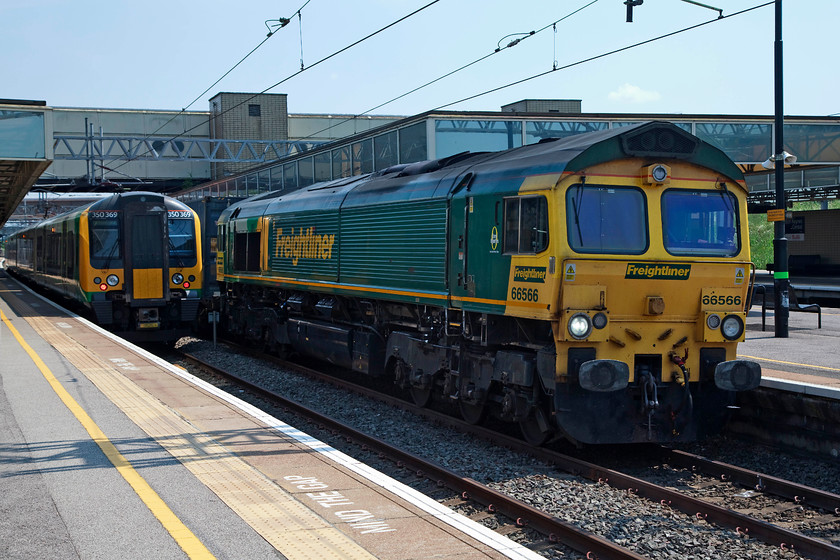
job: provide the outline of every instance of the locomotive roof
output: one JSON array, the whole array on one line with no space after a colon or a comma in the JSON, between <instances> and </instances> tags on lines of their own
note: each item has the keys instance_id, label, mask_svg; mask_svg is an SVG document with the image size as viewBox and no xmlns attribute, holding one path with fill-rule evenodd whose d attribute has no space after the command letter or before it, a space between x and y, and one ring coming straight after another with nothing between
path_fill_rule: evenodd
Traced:
<instances>
[{"instance_id":1,"label":"locomotive roof","mask_svg":"<svg viewBox=\"0 0 840 560\"><path fill-rule=\"evenodd\" d=\"M319 183L285 194L274 192L256 196L228 208L219 219L254 217L267 213L305 211L363 206L396 201L442 198L450 196L469 172L481 179L487 189L509 180L515 183L526 175L550 174L567 172L578 173L598 164L629 157L641 157L653 161L683 160L707 167L735 181L743 181L743 175L739 168L719 149L671 123L659 121L577 135L561 139L554 139L499 152L457 154L447 158L393 166L376 173Z\"/></svg>"},{"instance_id":2,"label":"locomotive roof","mask_svg":"<svg viewBox=\"0 0 840 560\"><path fill-rule=\"evenodd\" d=\"M165 204L166 208L174 210L191 210L187 205L176 199L163 195L159 193L143 191L135 191L126 193L118 193L98 201L88 206L89 209L101 211L112 210L119 210L124 208L125 204L133 200L138 199L142 201L156 202Z\"/></svg>"}]
</instances>

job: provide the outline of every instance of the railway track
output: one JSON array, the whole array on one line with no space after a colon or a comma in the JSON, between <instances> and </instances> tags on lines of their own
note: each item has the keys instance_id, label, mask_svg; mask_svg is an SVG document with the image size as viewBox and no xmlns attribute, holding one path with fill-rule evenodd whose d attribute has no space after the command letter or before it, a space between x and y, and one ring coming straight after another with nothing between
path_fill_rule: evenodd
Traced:
<instances>
[{"instance_id":1,"label":"railway track","mask_svg":"<svg viewBox=\"0 0 840 560\"><path fill-rule=\"evenodd\" d=\"M474 426L427 408L420 408L399 398L352 384L319 372L306 369L306 374L338 387L416 414L438 424L446 425L492 443L530 456L568 472L648 500L659 507L682 512L698 523L709 524L735 533L739 539L758 539L788 554L818 559L840 557L840 546L764 520L767 511L741 512L675 488L656 483L549 449L531 447L521 440L478 426ZM575 526L520 500L512 500L499 490L463 477L413 454L392 447L381 440L355 430L344 437L365 449L382 449L376 452L390 456L398 467L421 473L423 477L452 489L458 496L444 501L449 506L469 498L479 504L474 515L503 514L512 521L506 525L537 530L544 542L532 541L535 549L547 548L556 540L583 554L603 558L638 558L642 556L609 540ZM840 496L683 452L662 449L663 462L692 473L704 473L731 488L778 497L770 509L781 511L787 509L813 507L823 522L830 525L834 517L840 513ZM288 401L282 405L298 414L315 418L316 424L336 433L345 433L343 424ZM255 384L241 380L252 391L274 400L277 396ZM285 368L303 369L271 357L259 356ZM192 359L210 371L218 369L192 356ZM737 494L731 490L722 493Z\"/></svg>"},{"instance_id":2,"label":"railway track","mask_svg":"<svg viewBox=\"0 0 840 560\"><path fill-rule=\"evenodd\" d=\"M594 534L583 530L476 481L458 474L435 463L391 445L383 440L364 433L334 419L206 362L196 357L185 353L183 357L190 362L242 387L316 424L321 429L327 430L362 448L379 454L381 458L388 457L398 468L413 471L417 478L425 478L441 486L446 486L458 496L444 501L447 506L462 506L469 501L479 505L479 513L473 513L472 518L485 518L484 512L503 516L512 521L512 525L519 529L530 528L545 537L542 541L533 542L531 546L536 549L551 547L559 542L591 558L607 558L640 560L644 557ZM323 375L312 370L312 375Z\"/></svg>"}]
</instances>

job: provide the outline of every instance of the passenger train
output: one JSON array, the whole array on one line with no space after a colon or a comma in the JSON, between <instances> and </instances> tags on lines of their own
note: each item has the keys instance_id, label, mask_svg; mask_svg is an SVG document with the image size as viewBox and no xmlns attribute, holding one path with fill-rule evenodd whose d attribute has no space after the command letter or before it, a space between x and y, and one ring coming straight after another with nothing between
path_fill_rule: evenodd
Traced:
<instances>
[{"instance_id":1,"label":"passenger train","mask_svg":"<svg viewBox=\"0 0 840 560\"><path fill-rule=\"evenodd\" d=\"M217 275L223 298L223 322L229 331L269 346L313 356L404 388L420 406L435 399L456 404L465 419L476 424L488 415L519 424L525 439L537 445L558 437L582 444L688 441L720 430L738 391L756 388L762 375L758 363L736 358L737 342L743 341L753 267L750 261L745 180L737 166L718 149L670 123L652 122L490 153L465 153L438 160L391 167L377 173L320 183L289 193L267 193L228 207L218 220Z\"/></svg>"},{"instance_id":2,"label":"passenger train","mask_svg":"<svg viewBox=\"0 0 840 560\"><path fill-rule=\"evenodd\" d=\"M16 232L5 241L6 268L15 275L79 304L88 310L97 324L134 341L172 341L191 332L202 295L202 262L201 229L196 212L174 199L152 192L131 192L113 195L42 222L35 226Z\"/></svg>"}]
</instances>

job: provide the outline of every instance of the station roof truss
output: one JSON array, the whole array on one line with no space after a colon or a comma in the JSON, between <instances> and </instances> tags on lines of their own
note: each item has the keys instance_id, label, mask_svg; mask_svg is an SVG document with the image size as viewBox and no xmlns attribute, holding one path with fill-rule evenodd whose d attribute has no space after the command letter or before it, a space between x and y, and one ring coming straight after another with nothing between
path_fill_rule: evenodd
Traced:
<instances>
[{"instance_id":1,"label":"station roof truss","mask_svg":"<svg viewBox=\"0 0 840 560\"><path fill-rule=\"evenodd\" d=\"M283 158L298 152L309 149L323 142L316 142L285 140L233 140L206 138L161 138L145 136L114 136L54 135L54 160L86 160L90 159L116 161L195 161L241 163L263 163Z\"/></svg>"}]
</instances>

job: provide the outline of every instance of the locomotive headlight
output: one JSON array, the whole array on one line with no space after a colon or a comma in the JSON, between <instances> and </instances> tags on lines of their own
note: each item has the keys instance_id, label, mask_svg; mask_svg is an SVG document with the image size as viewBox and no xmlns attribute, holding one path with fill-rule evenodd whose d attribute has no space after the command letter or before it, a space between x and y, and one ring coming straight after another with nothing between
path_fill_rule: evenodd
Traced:
<instances>
[{"instance_id":1,"label":"locomotive headlight","mask_svg":"<svg viewBox=\"0 0 840 560\"><path fill-rule=\"evenodd\" d=\"M102 283L101 278L97 276L97 277L94 278L93 281L95 284L100 284Z\"/></svg>"},{"instance_id":2,"label":"locomotive headlight","mask_svg":"<svg viewBox=\"0 0 840 560\"><path fill-rule=\"evenodd\" d=\"M721 324L721 331L724 337L728 340L735 340L741 337L744 331L744 325L743 321L739 316L733 315L729 315L724 318Z\"/></svg>"},{"instance_id":3,"label":"locomotive headlight","mask_svg":"<svg viewBox=\"0 0 840 560\"><path fill-rule=\"evenodd\" d=\"M119 279L116 275L112 274L106 277L106 282L109 286L114 287L118 285L119 283Z\"/></svg>"},{"instance_id":4,"label":"locomotive headlight","mask_svg":"<svg viewBox=\"0 0 840 560\"><path fill-rule=\"evenodd\" d=\"M651 170L651 175L654 181L660 183L664 182L667 178L668 174L668 169L663 165L655 165Z\"/></svg>"},{"instance_id":5,"label":"locomotive headlight","mask_svg":"<svg viewBox=\"0 0 840 560\"><path fill-rule=\"evenodd\" d=\"M569 333L576 339L584 339L589 336L592 330L592 322L589 316L584 313L578 313L569 318L568 327Z\"/></svg>"},{"instance_id":6,"label":"locomotive headlight","mask_svg":"<svg viewBox=\"0 0 840 560\"><path fill-rule=\"evenodd\" d=\"M174 274L173 274L171 279L173 283L177 285L182 283L184 279L183 275L180 273L176 273Z\"/></svg>"},{"instance_id":7,"label":"locomotive headlight","mask_svg":"<svg viewBox=\"0 0 840 560\"><path fill-rule=\"evenodd\" d=\"M706 318L706 323L709 329L715 330L720 326L721 320L719 316L715 314L711 314Z\"/></svg>"}]
</instances>

